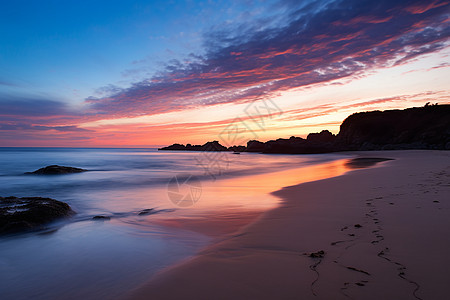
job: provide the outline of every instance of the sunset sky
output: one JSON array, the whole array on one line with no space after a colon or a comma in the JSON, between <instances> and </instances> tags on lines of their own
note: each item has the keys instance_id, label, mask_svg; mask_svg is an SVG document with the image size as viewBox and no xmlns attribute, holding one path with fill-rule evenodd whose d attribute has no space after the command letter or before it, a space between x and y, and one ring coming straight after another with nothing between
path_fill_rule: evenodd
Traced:
<instances>
[{"instance_id":1,"label":"sunset sky","mask_svg":"<svg viewBox=\"0 0 450 300\"><path fill-rule=\"evenodd\" d=\"M71 1L30 1L2 1L0 12L0 146L134 147L168 145L176 142L202 144L213 139L223 143L238 130L240 139L227 142L242 143L249 139L267 140L281 137L302 136L325 129L337 133L341 122L350 114L360 111L421 106L428 102L450 103L450 2L445 0L397 1L332 0L226 1Z\"/></svg>"}]
</instances>

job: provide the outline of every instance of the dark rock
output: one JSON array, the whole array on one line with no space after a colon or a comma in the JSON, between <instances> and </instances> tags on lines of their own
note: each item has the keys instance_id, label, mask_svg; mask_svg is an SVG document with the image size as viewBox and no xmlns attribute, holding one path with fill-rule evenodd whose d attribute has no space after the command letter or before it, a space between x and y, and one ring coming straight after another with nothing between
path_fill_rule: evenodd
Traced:
<instances>
[{"instance_id":1,"label":"dark rock","mask_svg":"<svg viewBox=\"0 0 450 300\"><path fill-rule=\"evenodd\" d=\"M204 152L205 151L228 151L228 148L227 148L219 143L218 141L214 141L213 142L209 142L205 143L202 147Z\"/></svg>"},{"instance_id":2,"label":"dark rock","mask_svg":"<svg viewBox=\"0 0 450 300\"><path fill-rule=\"evenodd\" d=\"M264 148L262 152L265 153L285 153L294 154L301 148L306 144L306 140L302 138L296 137L292 137L288 139L282 139L272 140L265 143Z\"/></svg>"},{"instance_id":3,"label":"dark rock","mask_svg":"<svg viewBox=\"0 0 450 300\"><path fill-rule=\"evenodd\" d=\"M360 228L363 226L359 224L355 224L354 227L356 228Z\"/></svg>"},{"instance_id":4,"label":"dark rock","mask_svg":"<svg viewBox=\"0 0 450 300\"><path fill-rule=\"evenodd\" d=\"M246 151L247 147L245 146L232 146L228 148L229 151L238 152L242 152Z\"/></svg>"},{"instance_id":5,"label":"dark rock","mask_svg":"<svg viewBox=\"0 0 450 300\"><path fill-rule=\"evenodd\" d=\"M148 209L145 209L139 212L138 215L146 215L151 213L154 212L154 209L152 208Z\"/></svg>"},{"instance_id":6,"label":"dark rock","mask_svg":"<svg viewBox=\"0 0 450 300\"><path fill-rule=\"evenodd\" d=\"M86 172L87 170L79 168L62 166L55 165L51 165L37 170L33 172L26 172L25 174L49 175L55 175L68 174Z\"/></svg>"},{"instance_id":7,"label":"dark rock","mask_svg":"<svg viewBox=\"0 0 450 300\"><path fill-rule=\"evenodd\" d=\"M330 143L335 141L336 136L329 131L328 130L324 130L319 133L311 133L307 136L307 140L308 142L319 143Z\"/></svg>"},{"instance_id":8,"label":"dark rock","mask_svg":"<svg viewBox=\"0 0 450 300\"><path fill-rule=\"evenodd\" d=\"M357 113L350 116L341 124L339 133L337 136L337 142L343 150L381 150L424 149L446 149L446 145L450 140L450 105L430 105L423 107L416 107L403 110L396 110L376 111Z\"/></svg>"},{"instance_id":9,"label":"dark rock","mask_svg":"<svg viewBox=\"0 0 450 300\"><path fill-rule=\"evenodd\" d=\"M75 214L68 204L50 198L32 197L16 198L18 197L0 197L0 234L6 234L32 230L43 229L44 225L60 218L69 217Z\"/></svg>"},{"instance_id":10,"label":"dark rock","mask_svg":"<svg viewBox=\"0 0 450 300\"><path fill-rule=\"evenodd\" d=\"M334 151L334 142L336 138L331 132L327 131L323 131L320 133L315 133L309 134L307 140L299 137L293 137L293 136L288 139L281 139L273 140L266 142L264 146L263 153L276 153L299 154L305 154L326 153Z\"/></svg>"},{"instance_id":11,"label":"dark rock","mask_svg":"<svg viewBox=\"0 0 450 300\"><path fill-rule=\"evenodd\" d=\"M247 147L246 151L249 152L261 152L263 151L265 146L263 142L258 141L254 140L251 140L247 142Z\"/></svg>"},{"instance_id":12,"label":"dark rock","mask_svg":"<svg viewBox=\"0 0 450 300\"><path fill-rule=\"evenodd\" d=\"M157 149L159 150L186 150L186 146L185 146L181 144L176 143L172 145L165 147ZM189 143L188 145L190 145Z\"/></svg>"},{"instance_id":13,"label":"dark rock","mask_svg":"<svg viewBox=\"0 0 450 300\"><path fill-rule=\"evenodd\" d=\"M309 253L308 256L312 258L323 258L325 254L325 251L321 250L317 252L315 252Z\"/></svg>"},{"instance_id":14,"label":"dark rock","mask_svg":"<svg viewBox=\"0 0 450 300\"><path fill-rule=\"evenodd\" d=\"M195 145L187 144L186 146L181 144L175 144L165 147L157 149L159 150L164 150L185 151L229 151L226 147L222 145L217 141L212 141L214 142L208 142L203 145Z\"/></svg>"},{"instance_id":15,"label":"dark rock","mask_svg":"<svg viewBox=\"0 0 450 300\"><path fill-rule=\"evenodd\" d=\"M104 220L102 221L106 220L108 220L112 219L108 216L103 216L97 215L99 216L95 216L91 219L96 220Z\"/></svg>"}]
</instances>

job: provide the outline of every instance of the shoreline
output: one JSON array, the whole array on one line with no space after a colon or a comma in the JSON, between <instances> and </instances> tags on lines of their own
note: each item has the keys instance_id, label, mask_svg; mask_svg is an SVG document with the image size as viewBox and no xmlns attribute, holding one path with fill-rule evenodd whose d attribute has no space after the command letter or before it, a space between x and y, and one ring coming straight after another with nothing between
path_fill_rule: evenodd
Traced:
<instances>
[{"instance_id":1,"label":"shoreline","mask_svg":"<svg viewBox=\"0 0 450 300\"><path fill-rule=\"evenodd\" d=\"M229 237L208 247L189 260L163 270L143 286L131 292L126 299L176 299L183 297L202 299L296 299L300 297L306 299L377 299L389 297L399 299L444 299L446 279L450 278L450 260L445 257L445 252L450 250L450 243L441 238L449 235L450 216L448 203L444 200L447 186L441 183L447 178L450 153L443 151L373 151L367 152L348 152L352 154L368 154L372 157L386 157L396 159L375 167L351 171L339 176L282 188L272 193L282 199L280 206L270 210ZM437 257L427 264L422 262L427 252ZM307 255L324 250L324 257L312 258ZM442 224L437 231L433 225ZM438 177L428 176L430 171ZM426 246L419 240L426 240Z\"/></svg>"}]
</instances>

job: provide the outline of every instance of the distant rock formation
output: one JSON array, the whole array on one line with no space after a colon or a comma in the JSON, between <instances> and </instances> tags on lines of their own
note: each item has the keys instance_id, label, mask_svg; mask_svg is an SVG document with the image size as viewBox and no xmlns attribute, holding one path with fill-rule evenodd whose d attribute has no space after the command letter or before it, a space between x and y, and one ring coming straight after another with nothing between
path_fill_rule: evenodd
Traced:
<instances>
[{"instance_id":1,"label":"distant rock formation","mask_svg":"<svg viewBox=\"0 0 450 300\"><path fill-rule=\"evenodd\" d=\"M292 136L288 139L271 140L264 143L256 140L249 140L246 146L235 146L227 148L221 145L217 141L206 143L202 146L196 146L175 144L159 150L184 150L207 151L227 151L298 154L327 153L341 151L374 150L423 149L450 150L450 105L427 105L426 106L397 110L376 111L356 113L346 118L341 125L339 134L335 135L327 130L323 130L319 133L310 133L306 139ZM215 146L206 147L210 143Z\"/></svg>"},{"instance_id":2,"label":"distant rock formation","mask_svg":"<svg viewBox=\"0 0 450 300\"><path fill-rule=\"evenodd\" d=\"M37 170L33 172L26 172L25 174L47 175L55 175L68 174L86 172L87 170L79 168L62 166L55 165L51 165Z\"/></svg>"},{"instance_id":3,"label":"distant rock formation","mask_svg":"<svg viewBox=\"0 0 450 300\"><path fill-rule=\"evenodd\" d=\"M159 150L173 150L178 151L176 150L185 151L229 151L228 148L222 145L217 141L212 141L214 142L208 142L203 145L195 145L187 144L186 146L182 144L175 144L165 147L158 149Z\"/></svg>"},{"instance_id":4,"label":"distant rock formation","mask_svg":"<svg viewBox=\"0 0 450 300\"><path fill-rule=\"evenodd\" d=\"M71 216L75 214L68 204L50 198L32 197L16 198L18 197L0 197L0 235L40 229L46 224L57 219Z\"/></svg>"}]
</instances>

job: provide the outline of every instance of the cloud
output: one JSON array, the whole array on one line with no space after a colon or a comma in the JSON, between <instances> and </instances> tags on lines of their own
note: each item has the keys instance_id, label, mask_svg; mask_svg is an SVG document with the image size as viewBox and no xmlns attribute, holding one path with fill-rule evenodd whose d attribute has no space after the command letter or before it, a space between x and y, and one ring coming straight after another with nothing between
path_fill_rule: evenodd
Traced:
<instances>
[{"instance_id":1,"label":"cloud","mask_svg":"<svg viewBox=\"0 0 450 300\"><path fill-rule=\"evenodd\" d=\"M7 131L16 130L22 131L27 130L35 130L39 131L54 130L62 132L91 132L92 130L81 128L78 127L73 125L65 126L53 126L33 125L25 123L17 123L15 124L0 124L0 131L3 130L9 130Z\"/></svg>"},{"instance_id":2,"label":"cloud","mask_svg":"<svg viewBox=\"0 0 450 300\"><path fill-rule=\"evenodd\" d=\"M4 94L0 94L0 130L3 131L45 131L53 130L53 132L86 132L90 130L79 128L74 124L79 124L81 121L91 117L90 115L78 109L75 109L65 103L51 99L47 99L37 96L12 96Z\"/></svg>"},{"instance_id":3,"label":"cloud","mask_svg":"<svg viewBox=\"0 0 450 300\"><path fill-rule=\"evenodd\" d=\"M73 114L74 112L64 103L58 101L28 96L23 97L15 96L4 95L0 94L0 116L20 116L27 117L48 116L52 116L64 114Z\"/></svg>"},{"instance_id":4,"label":"cloud","mask_svg":"<svg viewBox=\"0 0 450 300\"><path fill-rule=\"evenodd\" d=\"M119 92L123 89L119 87L119 86L111 84L109 84L109 85L98 88L93 92L98 96L102 96L114 94Z\"/></svg>"},{"instance_id":5,"label":"cloud","mask_svg":"<svg viewBox=\"0 0 450 300\"><path fill-rule=\"evenodd\" d=\"M300 4L296 1L282 1L284 12L276 21L264 25L263 19L223 27L206 33L204 37L205 53L185 62L173 60L155 75L123 89L107 89L110 94L105 97L87 99L93 110L116 116L134 116L180 110L194 107L234 102L245 102L269 96L280 91L329 81L354 75L373 68L402 64L421 55L440 50L447 46L450 33L448 18L449 1L434 1L426 5L421 1L386 1L337 0L333 1L313 1Z\"/></svg>"}]
</instances>

